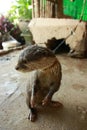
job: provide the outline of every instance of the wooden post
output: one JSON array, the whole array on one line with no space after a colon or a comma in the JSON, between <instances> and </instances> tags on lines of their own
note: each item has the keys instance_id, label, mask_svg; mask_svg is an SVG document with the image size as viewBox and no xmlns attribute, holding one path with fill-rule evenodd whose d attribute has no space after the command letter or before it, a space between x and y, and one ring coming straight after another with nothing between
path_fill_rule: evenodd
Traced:
<instances>
[{"instance_id":1,"label":"wooden post","mask_svg":"<svg viewBox=\"0 0 87 130\"><path fill-rule=\"evenodd\" d=\"M32 0L33 9L32 12L32 17L35 18L33 17L37 18L40 17L55 18L64 18L65 16L63 13L63 0L45 0L47 1L41 0Z\"/></svg>"},{"instance_id":2,"label":"wooden post","mask_svg":"<svg viewBox=\"0 0 87 130\"><path fill-rule=\"evenodd\" d=\"M51 17L54 18L55 18L55 2L52 2L51 5Z\"/></svg>"},{"instance_id":3,"label":"wooden post","mask_svg":"<svg viewBox=\"0 0 87 130\"><path fill-rule=\"evenodd\" d=\"M34 0L32 0L32 8L33 6L32 13L32 18L36 17L35 16L35 11Z\"/></svg>"},{"instance_id":4,"label":"wooden post","mask_svg":"<svg viewBox=\"0 0 87 130\"><path fill-rule=\"evenodd\" d=\"M46 8L46 16L47 18L51 18L51 2L49 1L47 1Z\"/></svg>"},{"instance_id":5,"label":"wooden post","mask_svg":"<svg viewBox=\"0 0 87 130\"><path fill-rule=\"evenodd\" d=\"M40 3L40 17L43 17L43 0L41 0Z\"/></svg>"},{"instance_id":6,"label":"wooden post","mask_svg":"<svg viewBox=\"0 0 87 130\"><path fill-rule=\"evenodd\" d=\"M45 17L45 8L46 4L45 6L45 1L43 0L43 17Z\"/></svg>"},{"instance_id":7,"label":"wooden post","mask_svg":"<svg viewBox=\"0 0 87 130\"><path fill-rule=\"evenodd\" d=\"M58 0L58 18L60 18L64 17L63 10L63 0Z\"/></svg>"},{"instance_id":8,"label":"wooden post","mask_svg":"<svg viewBox=\"0 0 87 130\"><path fill-rule=\"evenodd\" d=\"M40 17L40 0L34 0L35 8L35 16L36 18Z\"/></svg>"}]
</instances>

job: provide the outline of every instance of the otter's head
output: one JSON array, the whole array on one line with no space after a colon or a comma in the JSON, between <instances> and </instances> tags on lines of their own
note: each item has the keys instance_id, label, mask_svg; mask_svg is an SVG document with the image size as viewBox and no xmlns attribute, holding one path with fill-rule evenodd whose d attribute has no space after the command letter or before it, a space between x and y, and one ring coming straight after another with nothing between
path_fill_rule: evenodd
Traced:
<instances>
[{"instance_id":1,"label":"otter's head","mask_svg":"<svg viewBox=\"0 0 87 130\"><path fill-rule=\"evenodd\" d=\"M48 49L44 47L41 47L36 45L32 45L30 46L29 46L26 48L24 50L20 55L18 61L18 62L15 68L16 70L24 72L28 72L38 69L42 69L50 65L54 62L55 59L55 55L52 53L53 52Z\"/></svg>"}]
</instances>

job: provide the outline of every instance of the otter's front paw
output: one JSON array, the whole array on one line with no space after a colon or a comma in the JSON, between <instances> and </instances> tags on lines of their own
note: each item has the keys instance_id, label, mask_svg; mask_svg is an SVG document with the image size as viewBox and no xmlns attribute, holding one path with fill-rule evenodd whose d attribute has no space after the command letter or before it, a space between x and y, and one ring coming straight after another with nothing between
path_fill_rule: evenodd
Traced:
<instances>
[{"instance_id":1,"label":"otter's front paw","mask_svg":"<svg viewBox=\"0 0 87 130\"><path fill-rule=\"evenodd\" d=\"M37 119L37 113L36 109L32 109L29 113L28 119L33 122Z\"/></svg>"},{"instance_id":2,"label":"otter's front paw","mask_svg":"<svg viewBox=\"0 0 87 130\"><path fill-rule=\"evenodd\" d=\"M49 104L51 100L48 98L46 96L42 102L42 106L45 106Z\"/></svg>"}]
</instances>

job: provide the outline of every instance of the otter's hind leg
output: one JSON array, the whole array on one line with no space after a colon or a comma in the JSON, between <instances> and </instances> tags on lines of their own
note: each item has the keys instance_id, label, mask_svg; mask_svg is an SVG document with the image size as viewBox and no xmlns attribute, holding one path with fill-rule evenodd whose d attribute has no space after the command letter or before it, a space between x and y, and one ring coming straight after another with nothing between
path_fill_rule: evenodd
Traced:
<instances>
[{"instance_id":1,"label":"otter's hind leg","mask_svg":"<svg viewBox=\"0 0 87 130\"><path fill-rule=\"evenodd\" d=\"M37 116L37 112L36 108L31 106L31 92L30 90L27 94L26 101L26 103L29 109L29 114L28 119L33 122L36 120Z\"/></svg>"},{"instance_id":2,"label":"otter's hind leg","mask_svg":"<svg viewBox=\"0 0 87 130\"><path fill-rule=\"evenodd\" d=\"M43 101L42 102L42 106L48 105L52 107L61 107L62 105L63 104L57 101L52 101L52 98L53 94L57 91L53 89L50 89L48 93L45 97Z\"/></svg>"}]
</instances>

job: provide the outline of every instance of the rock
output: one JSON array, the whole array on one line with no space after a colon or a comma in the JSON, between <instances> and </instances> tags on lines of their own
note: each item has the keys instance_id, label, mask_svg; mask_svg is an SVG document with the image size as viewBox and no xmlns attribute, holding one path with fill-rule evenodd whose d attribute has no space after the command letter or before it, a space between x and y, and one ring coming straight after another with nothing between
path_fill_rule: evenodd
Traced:
<instances>
[{"instance_id":1,"label":"rock","mask_svg":"<svg viewBox=\"0 0 87 130\"><path fill-rule=\"evenodd\" d=\"M69 55L71 56L78 57L85 57L83 56L87 55L87 47L86 43L87 39L87 34L86 36L87 31L86 22L79 22L79 20L68 19L64 19L48 18L34 18L36 19L32 19L28 26L33 36L33 41L34 39L35 43L40 45L41 44L46 44L48 40L52 39L53 38L58 39L56 40L61 39L66 39L66 44L69 44L71 50L74 50L72 54L70 51Z\"/></svg>"}]
</instances>

